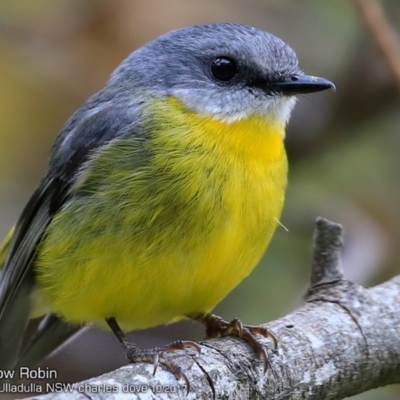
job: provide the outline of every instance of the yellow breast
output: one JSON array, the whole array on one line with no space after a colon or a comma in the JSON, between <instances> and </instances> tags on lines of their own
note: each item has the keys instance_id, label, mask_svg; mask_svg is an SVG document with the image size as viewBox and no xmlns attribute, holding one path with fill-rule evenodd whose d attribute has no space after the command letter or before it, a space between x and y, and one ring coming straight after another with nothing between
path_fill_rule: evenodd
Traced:
<instances>
[{"instance_id":1,"label":"yellow breast","mask_svg":"<svg viewBox=\"0 0 400 400\"><path fill-rule=\"evenodd\" d=\"M73 201L58 214L51 224L40 248L37 269L42 294L55 312L74 322L94 322L113 316L127 329L138 329L175 321L193 313L208 312L239 283L257 264L269 242L281 213L286 183L287 165L283 144L284 127L258 117L254 117L229 124L206 117L200 117L183 108L174 98L167 103L156 105L152 119L157 121L147 142L148 159L142 164L131 169L132 153L135 149L135 141L127 139L116 141L92 160L90 169L81 185L83 189L90 189L91 197Z\"/></svg>"}]
</instances>

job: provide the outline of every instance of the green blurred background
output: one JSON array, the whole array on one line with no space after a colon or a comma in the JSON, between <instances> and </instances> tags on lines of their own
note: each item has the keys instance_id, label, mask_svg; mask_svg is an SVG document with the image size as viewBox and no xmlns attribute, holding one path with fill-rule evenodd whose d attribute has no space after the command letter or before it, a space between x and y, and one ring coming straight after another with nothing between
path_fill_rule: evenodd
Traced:
<instances>
[{"instance_id":1,"label":"green blurred background","mask_svg":"<svg viewBox=\"0 0 400 400\"><path fill-rule=\"evenodd\" d=\"M362 23L350 0L168 0L1 0L0 8L0 237L4 236L16 220L23 206L45 171L49 148L64 122L90 95L102 87L112 71L131 51L167 31L196 23L231 21L255 26L276 34L295 49L306 72L335 81L338 91L301 97L288 127L287 142L290 164L289 188L282 223L288 230L278 229L268 252L254 273L226 298L215 311L228 319L237 316L247 323L258 324L278 317L300 305L309 280L311 253L311 241L315 218L320 215L343 224L346 230L346 243L343 260L347 277L369 287L399 273L400 242L400 161L400 130L399 91L384 59ZM104 332L86 331L46 363L58 369L61 381L77 381L108 371L125 362L118 343L112 335ZM131 337L141 346L153 346L169 342L176 338L201 339L204 329L189 322L135 333ZM399 386L392 386L363 394L353 398L387 400L400 398ZM397 0L382 2L392 24L400 32L400 8Z\"/></svg>"}]
</instances>

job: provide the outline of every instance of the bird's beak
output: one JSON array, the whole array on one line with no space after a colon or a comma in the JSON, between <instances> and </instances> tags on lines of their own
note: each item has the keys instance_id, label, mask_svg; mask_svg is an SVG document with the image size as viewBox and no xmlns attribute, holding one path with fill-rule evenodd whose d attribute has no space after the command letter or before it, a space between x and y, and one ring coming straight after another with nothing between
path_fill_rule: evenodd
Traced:
<instances>
[{"instance_id":1,"label":"bird's beak","mask_svg":"<svg viewBox=\"0 0 400 400\"><path fill-rule=\"evenodd\" d=\"M336 90L335 85L330 81L326 79L318 77L305 75L293 75L289 77L277 82L275 82L271 85L274 91L290 96L291 95L312 93L330 89Z\"/></svg>"}]
</instances>

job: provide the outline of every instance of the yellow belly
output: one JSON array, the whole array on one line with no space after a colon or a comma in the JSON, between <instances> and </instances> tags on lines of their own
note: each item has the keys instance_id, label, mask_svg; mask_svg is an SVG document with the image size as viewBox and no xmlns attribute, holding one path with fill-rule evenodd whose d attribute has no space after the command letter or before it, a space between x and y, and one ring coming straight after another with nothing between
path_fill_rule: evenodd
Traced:
<instances>
[{"instance_id":1,"label":"yellow belly","mask_svg":"<svg viewBox=\"0 0 400 400\"><path fill-rule=\"evenodd\" d=\"M283 144L283 128L257 118L228 124L194 116L173 100L158 111L165 117L152 129L154 133L147 146L154 156L132 166L132 158L138 149L135 141L127 139L117 141L91 160L90 173L85 173L79 185L82 195L75 197L54 218L39 248L36 270L41 294L52 310L70 322L82 323L97 322L114 316L124 329L140 329L176 321L194 313L208 312L251 272L265 251L281 213L286 183L287 164Z\"/></svg>"}]
</instances>

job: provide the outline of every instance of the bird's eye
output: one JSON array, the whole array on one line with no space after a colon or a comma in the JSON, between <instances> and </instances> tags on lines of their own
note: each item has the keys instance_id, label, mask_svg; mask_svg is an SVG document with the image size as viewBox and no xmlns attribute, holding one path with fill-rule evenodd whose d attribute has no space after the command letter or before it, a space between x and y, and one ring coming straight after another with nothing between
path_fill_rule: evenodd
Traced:
<instances>
[{"instance_id":1,"label":"bird's eye","mask_svg":"<svg viewBox=\"0 0 400 400\"><path fill-rule=\"evenodd\" d=\"M237 66L235 61L230 58L226 57L219 57L214 59L211 65L211 72L215 79L226 82L233 79L237 72Z\"/></svg>"}]
</instances>

